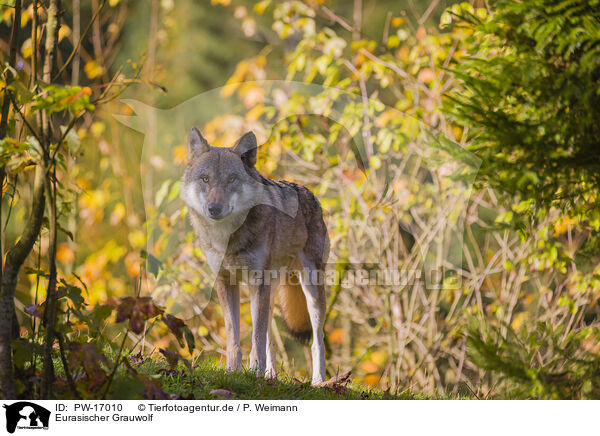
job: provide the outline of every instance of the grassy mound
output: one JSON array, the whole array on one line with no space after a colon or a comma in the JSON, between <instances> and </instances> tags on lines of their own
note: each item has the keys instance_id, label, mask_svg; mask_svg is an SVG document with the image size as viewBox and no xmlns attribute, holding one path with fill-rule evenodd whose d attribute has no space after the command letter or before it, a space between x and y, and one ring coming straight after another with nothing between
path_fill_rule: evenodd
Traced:
<instances>
[{"instance_id":1,"label":"grassy mound","mask_svg":"<svg viewBox=\"0 0 600 436\"><path fill-rule=\"evenodd\" d=\"M276 381L257 377L248 370L237 372L226 372L220 363L207 361L200 363L190 370L184 366L172 370L163 362L152 359L148 359L139 366L137 370L141 374L156 378L161 382L162 390L172 398L185 399L217 399L221 398L244 399L267 399L272 400L281 399L298 400L307 399L311 400L334 399L425 399L431 398L420 394L383 392L372 388L351 383L333 383L328 387L312 387L309 381L301 381L280 373Z\"/></svg>"}]
</instances>

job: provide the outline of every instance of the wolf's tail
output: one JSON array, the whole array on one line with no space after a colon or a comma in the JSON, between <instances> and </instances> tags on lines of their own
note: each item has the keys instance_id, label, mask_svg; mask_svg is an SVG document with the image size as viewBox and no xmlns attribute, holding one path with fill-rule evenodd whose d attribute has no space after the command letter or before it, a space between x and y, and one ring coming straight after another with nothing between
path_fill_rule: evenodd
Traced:
<instances>
[{"instance_id":1,"label":"wolf's tail","mask_svg":"<svg viewBox=\"0 0 600 436\"><path fill-rule=\"evenodd\" d=\"M279 304L285 324L292 335L298 340L303 343L308 343L312 337L312 328L307 307L306 299L300 284L293 284L288 283L280 285L278 296Z\"/></svg>"}]
</instances>

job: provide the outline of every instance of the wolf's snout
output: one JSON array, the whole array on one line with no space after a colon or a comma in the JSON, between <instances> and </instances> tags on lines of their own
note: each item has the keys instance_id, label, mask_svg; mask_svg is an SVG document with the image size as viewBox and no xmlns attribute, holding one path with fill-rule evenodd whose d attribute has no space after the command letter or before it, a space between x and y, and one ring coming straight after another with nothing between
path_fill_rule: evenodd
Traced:
<instances>
[{"instance_id":1,"label":"wolf's snout","mask_svg":"<svg viewBox=\"0 0 600 436\"><path fill-rule=\"evenodd\" d=\"M208 211L210 215L214 218L218 217L221 213L223 209L221 205L217 203L209 203L208 207Z\"/></svg>"}]
</instances>

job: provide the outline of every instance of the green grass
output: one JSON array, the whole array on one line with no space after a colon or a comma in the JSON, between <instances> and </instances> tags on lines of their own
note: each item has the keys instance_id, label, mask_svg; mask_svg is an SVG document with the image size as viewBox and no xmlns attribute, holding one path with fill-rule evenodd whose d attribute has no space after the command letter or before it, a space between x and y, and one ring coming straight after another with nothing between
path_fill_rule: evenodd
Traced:
<instances>
[{"instance_id":1,"label":"green grass","mask_svg":"<svg viewBox=\"0 0 600 436\"><path fill-rule=\"evenodd\" d=\"M352 382L338 388L312 387L309 380L299 380L280 371L276 381L257 376L248 370L237 372L225 371L223 362L212 359L205 359L196 363L191 370L180 362L175 369L170 368L163 356L155 355L151 357L145 356L142 361L130 360L129 370L122 364L117 370L106 398L118 400L149 398L160 398L163 393L170 399L219 399L223 397L210 391L223 390L231 392L231 399L290 400L392 400L459 399L461 396L441 395L435 396L408 391L386 392ZM90 387L90 380L86 377L78 381L77 388L84 399L103 398L104 386ZM56 397L62 399L74 398L66 384L61 391L55 391ZM62 363L55 359L56 376L64 377ZM114 355L108 358L114 363Z\"/></svg>"},{"instance_id":2,"label":"green grass","mask_svg":"<svg viewBox=\"0 0 600 436\"><path fill-rule=\"evenodd\" d=\"M209 361L202 362L193 368L191 376L187 368L181 367L171 371L163 362L149 359L138 367L138 373L156 377L161 381L163 391L169 394L179 395L183 398L188 398L192 392L194 399L215 399L219 397L209 392L218 389L223 389L233 392L233 399L266 399L270 400L283 399L310 399L314 400L333 399L427 399L432 398L421 394L401 393L393 394L352 383L348 385L346 390L336 392L332 389L311 387L309 382L301 382L283 374L279 374L276 381L257 377L249 371L233 372L226 372L221 364Z\"/></svg>"}]
</instances>

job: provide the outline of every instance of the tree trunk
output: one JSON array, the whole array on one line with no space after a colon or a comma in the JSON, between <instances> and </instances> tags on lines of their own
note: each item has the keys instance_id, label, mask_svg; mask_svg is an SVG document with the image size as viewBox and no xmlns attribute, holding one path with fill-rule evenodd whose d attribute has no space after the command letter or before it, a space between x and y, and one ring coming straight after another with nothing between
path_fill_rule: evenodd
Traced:
<instances>
[{"instance_id":1,"label":"tree trunk","mask_svg":"<svg viewBox=\"0 0 600 436\"><path fill-rule=\"evenodd\" d=\"M2 265L4 250L3 243L4 239L3 230L0 224L0 275L1 279L0 284L0 399L10 399L16 396L12 371L11 342L14 336L18 334L18 324L15 313L14 298L15 287L4 287L4 278L7 273L12 273L7 256L7 267ZM21 21L21 0L15 0L13 21L9 46L9 65L14 68L16 64L16 56L18 48L19 33ZM4 138L7 132L10 97L8 86L13 78L11 72L7 70L7 77L0 118L0 139ZM4 183L5 170L3 166L0 170L0 222L2 222L2 187Z\"/></svg>"},{"instance_id":2,"label":"tree trunk","mask_svg":"<svg viewBox=\"0 0 600 436\"><path fill-rule=\"evenodd\" d=\"M10 348L10 342L12 338L12 317L14 313L14 298L19 270L28 255L31 251L40 232L44 213L44 206L45 202L43 181L44 177L44 169L39 165L36 170L31 214L19 241L7 254L2 276L0 300L0 375L2 394L3 398L14 398L14 391L12 375L12 366Z\"/></svg>"}]
</instances>

